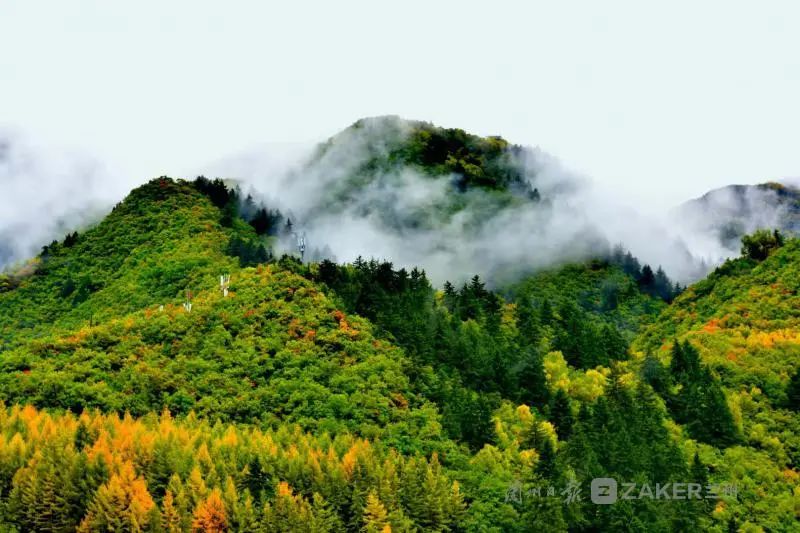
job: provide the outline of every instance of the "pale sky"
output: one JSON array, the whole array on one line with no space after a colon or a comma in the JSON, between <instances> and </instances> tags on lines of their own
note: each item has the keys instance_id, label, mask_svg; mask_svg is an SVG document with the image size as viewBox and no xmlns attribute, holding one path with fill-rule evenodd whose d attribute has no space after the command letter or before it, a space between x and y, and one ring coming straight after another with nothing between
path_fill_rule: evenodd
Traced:
<instances>
[{"instance_id":1,"label":"pale sky","mask_svg":"<svg viewBox=\"0 0 800 533\"><path fill-rule=\"evenodd\" d=\"M800 102L800 2L701 2L433 1L376 2L328 1L258 2L152 1L120 2L0 0L0 124L19 128L31 136L78 147L143 180L159 174L176 174L258 144L314 140L329 136L363 116L394 114L484 134L500 134L513 142L540 146L570 167L633 198L665 207L727 183L749 183L800 176Z\"/></svg>"}]
</instances>

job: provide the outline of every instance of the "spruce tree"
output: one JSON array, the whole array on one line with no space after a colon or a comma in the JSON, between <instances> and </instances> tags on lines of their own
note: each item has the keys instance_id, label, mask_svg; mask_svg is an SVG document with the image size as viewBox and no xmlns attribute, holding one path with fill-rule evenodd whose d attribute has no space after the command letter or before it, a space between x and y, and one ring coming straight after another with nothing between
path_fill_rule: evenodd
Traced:
<instances>
[{"instance_id":1,"label":"spruce tree","mask_svg":"<svg viewBox=\"0 0 800 533\"><path fill-rule=\"evenodd\" d=\"M653 291L655 283L655 276L650 266L646 264L642 267L641 275L638 281L640 286L646 292L650 293Z\"/></svg>"},{"instance_id":2,"label":"spruce tree","mask_svg":"<svg viewBox=\"0 0 800 533\"><path fill-rule=\"evenodd\" d=\"M542 442L537 450L539 454L539 458L537 463L535 473L546 479L554 479L556 474L556 451L551 440L548 438Z\"/></svg>"},{"instance_id":3,"label":"spruce tree","mask_svg":"<svg viewBox=\"0 0 800 533\"><path fill-rule=\"evenodd\" d=\"M388 524L388 514L386 509L374 491L368 494L362 516L363 525L361 529L362 533L382 533Z\"/></svg>"},{"instance_id":4,"label":"spruce tree","mask_svg":"<svg viewBox=\"0 0 800 533\"><path fill-rule=\"evenodd\" d=\"M539 337L540 325L540 318L534 307L529 299L523 298L517 304L517 326L519 330L522 342L531 345L535 345Z\"/></svg>"},{"instance_id":5,"label":"spruce tree","mask_svg":"<svg viewBox=\"0 0 800 533\"><path fill-rule=\"evenodd\" d=\"M518 376L519 402L534 407L541 409L549 404L550 398L550 394L544 369L542 357L537 353L532 351L525 360Z\"/></svg>"},{"instance_id":6,"label":"spruce tree","mask_svg":"<svg viewBox=\"0 0 800 533\"><path fill-rule=\"evenodd\" d=\"M132 463L125 463L120 469L119 473L113 475L108 482L99 488L85 518L78 529L82 532L97 531L132 531L145 530L149 527L152 517L151 510L155 505L147 489L145 480L137 476Z\"/></svg>"},{"instance_id":7,"label":"spruce tree","mask_svg":"<svg viewBox=\"0 0 800 533\"><path fill-rule=\"evenodd\" d=\"M345 528L339 516L331 506L327 500L318 493L313 493L312 518L309 528L309 533L326 533L332 531L340 531Z\"/></svg>"},{"instance_id":8,"label":"spruce tree","mask_svg":"<svg viewBox=\"0 0 800 533\"><path fill-rule=\"evenodd\" d=\"M180 533L184 531L182 515L180 511L176 505L173 494L170 490L167 490L162 505L162 515L161 520L163 528L166 533Z\"/></svg>"},{"instance_id":9,"label":"spruce tree","mask_svg":"<svg viewBox=\"0 0 800 533\"><path fill-rule=\"evenodd\" d=\"M200 531L212 533L223 533L229 529L228 518L222 498L221 490L215 489L211 491L208 497L199 504L193 515L192 526L193 531Z\"/></svg>"},{"instance_id":10,"label":"spruce tree","mask_svg":"<svg viewBox=\"0 0 800 533\"><path fill-rule=\"evenodd\" d=\"M562 389L558 389L552 400L552 404L550 408L550 419L556 428L560 440L567 440L571 435L573 427L575 421L571 406L571 402L568 396Z\"/></svg>"},{"instance_id":11,"label":"spruce tree","mask_svg":"<svg viewBox=\"0 0 800 533\"><path fill-rule=\"evenodd\" d=\"M786 391L788 408L796 411L800 411L800 369L798 369L791 377Z\"/></svg>"},{"instance_id":12,"label":"spruce tree","mask_svg":"<svg viewBox=\"0 0 800 533\"><path fill-rule=\"evenodd\" d=\"M610 361L617 360L624 360L628 358L628 353L629 347L627 342L615 325L607 323L600 328L600 347L603 353L600 364L607 365Z\"/></svg>"},{"instance_id":13,"label":"spruce tree","mask_svg":"<svg viewBox=\"0 0 800 533\"><path fill-rule=\"evenodd\" d=\"M662 394L666 393L668 385L668 377L665 368L656 356L648 350L642 363L640 374L642 379L654 389L657 393Z\"/></svg>"},{"instance_id":14,"label":"spruce tree","mask_svg":"<svg viewBox=\"0 0 800 533\"><path fill-rule=\"evenodd\" d=\"M735 444L738 440L738 433L723 390L718 381L712 377L710 372L706 367L703 371L703 376L700 382L694 384L691 390L691 401L688 406L687 423L690 433L694 438L718 447L723 447Z\"/></svg>"}]
</instances>

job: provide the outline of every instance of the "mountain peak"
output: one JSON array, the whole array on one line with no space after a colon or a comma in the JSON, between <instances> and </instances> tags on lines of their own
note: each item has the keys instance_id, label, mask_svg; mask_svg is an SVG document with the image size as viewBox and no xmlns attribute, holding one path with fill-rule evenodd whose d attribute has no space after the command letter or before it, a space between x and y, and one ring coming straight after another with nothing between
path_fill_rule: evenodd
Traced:
<instances>
[{"instance_id":1,"label":"mountain peak","mask_svg":"<svg viewBox=\"0 0 800 533\"><path fill-rule=\"evenodd\" d=\"M741 239L744 235L763 228L776 228L788 234L800 234L800 190L790 185L774 182L767 182L756 185L731 185L712 190L700 197L683 204L676 209L676 220L685 225L692 231L699 234L708 234L734 255L738 252Z\"/></svg>"},{"instance_id":2,"label":"mountain peak","mask_svg":"<svg viewBox=\"0 0 800 533\"><path fill-rule=\"evenodd\" d=\"M230 236L235 230L221 226L222 211L189 182L160 177L137 187L98 224L84 231L71 233L62 241L56 241L44 247L35 273L27 277L12 293L0 294L0 301L8 312L0 315L0 337L10 338L17 331L45 327L30 320L26 308L30 300L46 302L44 310L50 321L47 327L71 327L90 321L119 316L154 303L165 303L178 299L184 291L213 281L222 270L229 269L236 261L224 253Z\"/></svg>"}]
</instances>

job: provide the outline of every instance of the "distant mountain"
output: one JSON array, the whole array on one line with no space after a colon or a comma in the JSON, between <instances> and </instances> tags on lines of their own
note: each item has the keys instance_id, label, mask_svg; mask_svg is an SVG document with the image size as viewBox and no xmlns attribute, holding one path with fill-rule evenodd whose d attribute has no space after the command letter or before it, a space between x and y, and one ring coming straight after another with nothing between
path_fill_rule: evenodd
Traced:
<instances>
[{"instance_id":1,"label":"distant mountain","mask_svg":"<svg viewBox=\"0 0 800 533\"><path fill-rule=\"evenodd\" d=\"M738 254L742 236L760 228L768 228L779 229L785 233L800 234L800 189L774 182L756 185L732 185L710 191L701 197L684 203L675 210L674 217L679 223L696 232L713 236L726 249Z\"/></svg>"},{"instance_id":2,"label":"distant mountain","mask_svg":"<svg viewBox=\"0 0 800 533\"><path fill-rule=\"evenodd\" d=\"M378 229L393 235L405 235L429 231L440 232L451 224L467 227L477 232L506 208L538 203L541 197L532 163L536 155L533 150L513 145L499 137L480 137L455 128L441 128L425 122L405 120L394 116L363 118L318 146L305 163L291 171L278 194L291 200L300 199L293 208L302 221L311 221L333 216L367 220Z\"/></svg>"},{"instance_id":3,"label":"distant mountain","mask_svg":"<svg viewBox=\"0 0 800 533\"><path fill-rule=\"evenodd\" d=\"M471 192L494 192L495 208L499 209L511 202L538 201L541 195L535 187L535 174L529 166L529 160L535 154L529 149L513 145L500 137L480 137L455 128L441 128L425 122L403 120L396 116L362 119L319 146L302 173L309 172L326 185L317 192L325 199L324 204L330 211L340 211L352 206L365 215L376 213L389 225L399 228L406 224L426 225L449 220L455 214L471 207L471 203L479 200L479 195ZM413 193L404 198L394 192Z\"/></svg>"},{"instance_id":4,"label":"distant mountain","mask_svg":"<svg viewBox=\"0 0 800 533\"><path fill-rule=\"evenodd\" d=\"M273 203L292 218L297 230L307 235L310 248L329 248L337 260L354 261L358 256L384 258L404 266L423 265L435 281L466 280L475 272L491 278L517 276L521 265L526 269L552 267L567 261L578 261L606 253L621 239L607 236L607 225L593 221L593 212L604 203L588 198L587 181L563 168L556 159L537 148L516 145L498 136L478 136L457 128L444 128L425 122L387 116L362 119L317 146L304 160L282 174L266 169L261 177L250 167L242 173L253 194ZM248 166L234 162L215 169L237 171Z\"/></svg>"},{"instance_id":5,"label":"distant mountain","mask_svg":"<svg viewBox=\"0 0 800 533\"><path fill-rule=\"evenodd\" d=\"M393 116L364 118L325 140L293 164L269 154L270 148L263 147L208 167L207 175L241 179L243 189L282 211L306 238L312 257L354 261L358 256L388 259L405 267L422 266L435 281L464 281L477 272L493 283L497 280L512 281L531 271L551 268L566 263L608 255L618 243L655 268L661 265L670 276L684 283L698 279L732 253L713 239L705 238L705 231L664 222L659 215L647 211L647 206L627 205L616 191L607 190L563 166L557 159L537 147L516 145L498 136L480 136L461 130Z\"/></svg>"}]
</instances>

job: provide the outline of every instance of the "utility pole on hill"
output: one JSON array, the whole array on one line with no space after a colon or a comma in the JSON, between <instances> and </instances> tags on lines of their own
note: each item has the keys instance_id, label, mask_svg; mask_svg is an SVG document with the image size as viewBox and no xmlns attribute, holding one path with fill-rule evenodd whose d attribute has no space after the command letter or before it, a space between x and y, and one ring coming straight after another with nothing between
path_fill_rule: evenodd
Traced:
<instances>
[{"instance_id":1,"label":"utility pole on hill","mask_svg":"<svg viewBox=\"0 0 800 533\"><path fill-rule=\"evenodd\" d=\"M230 276L229 274L225 274L220 276L220 287L223 294L223 297L227 297L229 292Z\"/></svg>"}]
</instances>

